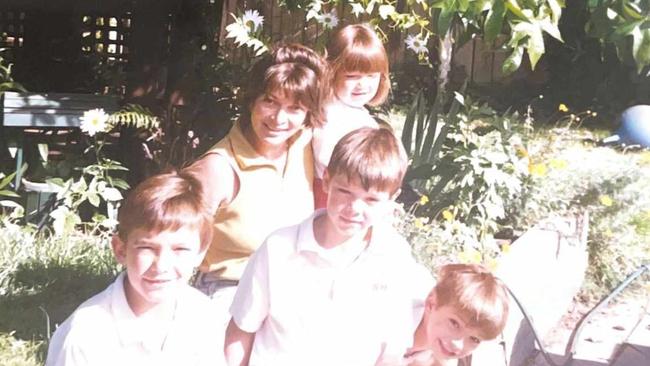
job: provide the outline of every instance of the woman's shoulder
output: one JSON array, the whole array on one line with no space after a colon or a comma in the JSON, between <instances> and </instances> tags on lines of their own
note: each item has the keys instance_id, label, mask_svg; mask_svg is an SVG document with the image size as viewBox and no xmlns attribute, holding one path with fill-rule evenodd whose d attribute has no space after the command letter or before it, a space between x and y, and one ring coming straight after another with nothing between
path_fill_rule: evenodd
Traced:
<instances>
[{"instance_id":1,"label":"woman's shoulder","mask_svg":"<svg viewBox=\"0 0 650 366\"><path fill-rule=\"evenodd\" d=\"M182 170L192 175L202 183L204 187L203 191L205 196L205 200L210 206L210 210L214 211L223 204L229 202L234 198L237 188L237 180L238 178L230 159L226 156L217 152L210 151L187 167Z\"/></svg>"}]
</instances>

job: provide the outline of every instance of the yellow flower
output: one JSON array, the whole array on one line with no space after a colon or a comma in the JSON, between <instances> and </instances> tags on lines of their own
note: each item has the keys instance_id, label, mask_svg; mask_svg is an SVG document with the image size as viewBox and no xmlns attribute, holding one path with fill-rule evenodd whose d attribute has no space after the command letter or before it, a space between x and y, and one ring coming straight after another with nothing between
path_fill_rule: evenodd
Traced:
<instances>
[{"instance_id":1,"label":"yellow flower","mask_svg":"<svg viewBox=\"0 0 650 366\"><path fill-rule=\"evenodd\" d=\"M506 243L505 243L501 245L501 252L504 254L506 254L510 252L511 248L510 244Z\"/></svg>"},{"instance_id":2,"label":"yellow flower","mask_svg":"<svg viewBox=\"0 0 650 366\"><path fill-rule=\"evenodd\" d=\"M650 165L650 151L645 151L640 154L640 158L639 163L642 165Z\"/></svg>"},{"instance_id":3,"label":"yellow flower","mask_svg":"<svg viewBox=\"0 0 650 366\"><path fill-rule=\"evenodd\" d=\"M559 103L558 110L561 112L568 112L569 110L567 106L563 103L561 103L560 105Z\"/></svg>"},{"instance_id":4,"label":"yellow flower","mask_svg":"<svg viewBox=\"0 0 650 366\"><path fill-rule=\"evenodd\" d=\"M428 203L429 201L428 196L424 195L422 195L419 200L419 205L424 205Z\"/></svg>"},{"instance_id":5,"label":"yellow flower","mask_svg":"<svg viewBox=\"0 0 650 366\"><path fill-rule=\"evenodd\" d=\"M443 218L447 221L453 221L454 219L454 215L451 211L447 210L444 210L442 213Z\"/></svg>"},{"instance_id":6,"label":"yellow flower","mask_svg":"<svg viewBox=\"0 0 650 366\"><path fill-rule=\"evenodd\" d=\"M560 159L552 159L549 163L549 165L551 168L561 170L567 168L568 164L566 160Z\"/></svg>"},{"instance_id":7,"label":"yellow flower","mask_svg":"<svg viewBox=\"0 0 650 366\"><path fill-rule=\"evenodd\" d=\"M415 227L420 229L424 228L424 224L422 220L420 218L416 218L414 222Z\"/></svg>"},{"instance_id":8,"label":"yellow flower","mask_svg":"<svg viewBox=\"0 0 650 366\"><path fill-rule=\"evenodd\" d=\"M487 261L486 265L488 269L492 272L494 272L497 270L498 266L498 261L494 258L489 258Z\"/></svg>"},{"instance_id":9,"label":"yellow flower","mask_svg":"<svg viewBox=\"0 0 650 366\"><path fill-rule=\"evenodd\" d=\"M602 205L607 207L612 206L613 202L612 198L608 195L601 195L600 197L599 195L599 200Z\"/></svg>"},{"instance_id":10,"label":"yellow flower","mask_svg":"<svg viewBox=\"0 0 650 366\"><path fill-rule=\"evenodd\" d=\"M532 164L529 164L529 172L531 175L540 176L545 176L547 172L547 168L545 164L541 163L537 164L530 163Z\"/></svg>"},{"instance_id":11,"label":"yellow flower","mask_svg":"<svg viewBox=\"0 0 650 366\"><path fill-rule=\"evenodd\" d=\"M516 156L520 158L524 158L528 157L528 152L524 146L519 145L517 146L516 147Z\"/></svg>"},{"instance_id":12,"label":"yellow flower","mask_svg":"<svg viewBox=\"0 0 650 366\"><path fill-rule=\"evenodd\" d=\"M482 258L481 253L477 250L472 248L459 253L458 257L460 262L464 263L468 263L477 264L481 263Z\"/></svg>"}]
</instances>

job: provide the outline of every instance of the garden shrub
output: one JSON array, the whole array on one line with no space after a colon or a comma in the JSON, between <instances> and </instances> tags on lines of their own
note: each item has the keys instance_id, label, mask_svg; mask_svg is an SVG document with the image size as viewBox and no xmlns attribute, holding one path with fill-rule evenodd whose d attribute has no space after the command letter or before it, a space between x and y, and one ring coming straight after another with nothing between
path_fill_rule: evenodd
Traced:
<instances>
[{"instance_id":1,"label":"garden shrub","mask_svg":"<svg viewBox=\"0 0 650 366\"><path fill-rule=\"evenodd\" d=\"M65 236L53 236L48 230L39 232L31 225L22 226L4 216L0 221L0 335L12 332L20 339L42 341L48 339L54 329L81 303L107 286L117 274L118 268L109 245L109 233L97 227L91 228L86 232L75 231Z\"/></svg>"},{"instance_id":2,"label":"garden shrub","mask_svg":"<svg viewBox=\"0 0 650 366\"><path fill-rule=\"evenodd\" d=\"M14 338L12 333L4 334L0 332L0 365L7 366L39 366L43 364L43 360L41 355L43 346L43 342L37 341L25 341Z\"/></svg>"},{"instance_id":3,"label":"garden shrub","mask_svg":"<svg viewBox=\"0 0 650 366\"><path fill-rule=\"evenodd\" d=\"M530 197L519 213L530 222L549 215L563 215L585 210L590 212L590 224L588 242L589 257L588 280L586 286L587 294L601 295L614 287L640 265L650 262L650 237L647 231L649 221L643 219L648 217L650 205L650 165L646 160L647 152L620 151L607 147L601 147L581 143L585 138L584 132L567 129L556 129L548 133L548 138L536 140L539 162L547 167L545 174L537 176L528 193Z\"/></svg>"},{"instance_id":4,"label":"garden shrub","mask_svg":"<svg viewBox=\"0 0 650 366\"><path fill-rule=\"evenodd\" d=\"M531 131L530 120L515 113L499 114L486 105L473 102L470 98L457 95L447 113L435 113L422 117L423 112L428 109L414 104L408 115L402 138L413 159L406 178L410 185L426 198L409 211L410 215L423 216L433 223L427 235L433 235L453 246L462 261L484 262L490 266L500 251L499 243L493 236L504 227L508 219L506 215L507 208L517 202L529 175L530 164L526 152L527 141ZM435 138L422 137L426 130L437 130ZM423 156L420 152L428 149L426 144L432 144L433 148ZM415 120L416 128L411 129L409 120ZM404 219L408 222L417 219L408 215ZM442 101L436 100L433 105L445 105ZM459 102L461 108L453 108ZM411 140L415 141L413 150Z\"/></svg>"},{"instance_id":5,"label":"garden shrub","mask_svg":"<svg viewBox=\"0 0 650 366\"><path fill-rule=\"evenodd\" d=\"M472 102L465 97L464 106L459 110L454 124L449 126L436 157L429 166L412 161L408 176L422 198L407 202L407 209L398 221L397 227L410 242L419 261L432 268L447 262L482 262L493 268L496 264L495 258L501 251L509 249L509 243L500 239L505 236L510 239L546 218L579 214L586 211L590 212L590 228L588 237L589 265L584 295L599 296L615 286L640 265L650 261L650 158L650 152L636 152L596 146L598 138L586 130L574 128L577 119L574 114L560 118L561 128L533 131L530 109L524 116L507 113L500 115L489 108ZM449 115L440 115L441 123L449 123ZM585 112L582 117L593 116L594 112Z\"/></svg>"}]
</instances>

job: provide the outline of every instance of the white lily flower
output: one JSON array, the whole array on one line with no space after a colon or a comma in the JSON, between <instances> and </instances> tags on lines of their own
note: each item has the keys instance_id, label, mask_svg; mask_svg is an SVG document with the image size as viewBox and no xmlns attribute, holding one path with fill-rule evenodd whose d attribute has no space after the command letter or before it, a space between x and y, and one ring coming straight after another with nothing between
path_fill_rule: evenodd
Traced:
<instances>
[{"instance_id":1,"label":"white lily flower","mask_svg":"<svg viewBox=\"0 0 650 366\"><path fill-rule=\"evenodd\" d=\"M109 115L102 109L94 109L85 111L82 117L80 117L80 127L82 131L86 133L90 136L94 136L98 132L105 132L108 126L107 121L108 123Z\"/></svg>"},{"instance_id":2,"label":"white lily flower","mask_svg":"<svg viewBox=\"0 0 650 366\"><path fill-rule=\"evenodd\" d=\"M245 11L242 17L242 23L247 27L253 32L255 32L262 27L264 21L264 17L260 15L260 13L256 10L249 10L251 9Z\"/></svg>"},{"instance_id":3,"label":"white lily flower","mask_svg":"<svg viewBox=\"0 0 650 366\"><path fill-rule=\"evenodd\" d=\"M234 42L239 46L244 45L250 38L249 34L249 30L246 26L239 22L234 22L225 27L227 32L226 38L234 38Z\"/></svg>"},{"instance_id":4,"label":"white lily flower","mask_svg":"<svg viewBox=\"0 0 650 366\"><path fill-rule=\"evenodd\" d=\"M426 48L427 39L423 39L422 40L421 35L408 35L405 41L407 48L418 54L423 53L427 53L428 51L427 46Z\"/></svg>"},{"instance_id":5,"label":"white lily flower","mask_svg":"<svg viewBox=\"0 0 650 366\"><path fill-rule=\"evenodd\" d=\"M359 15L365 13L365 10L363 6L359 3L350 3L352 9L352 13L356 16L354 17L359 17Z\"/></svg>"},{"instance_id":6,"label":"white lily flower","mask_svg":"<svg viewBox=\"0 0 650 366\"><path fill-rule=\"evenodd\" d=\"M331 12L322 14L317 17L317 20L324 28L329 29L335 28L338 24L339 20L334 9Z\"/></svg>"}]
</instances>

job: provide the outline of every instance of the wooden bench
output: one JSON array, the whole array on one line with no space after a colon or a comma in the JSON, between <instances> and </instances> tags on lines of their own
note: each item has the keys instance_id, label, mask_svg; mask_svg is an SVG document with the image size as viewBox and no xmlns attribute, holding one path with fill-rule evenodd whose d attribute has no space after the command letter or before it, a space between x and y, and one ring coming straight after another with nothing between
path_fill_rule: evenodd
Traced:
<instances>
[{"instance_id":1,"label":"wooden bench","mask_svg":"<svg viewBox=\"0 0 650 366\"><path fill-rule=\"evenodd\" d=\"M20 187L21 175L20 169L23 163L24 131L30 129L44 130L51 129L70 129L79 127L84 112L91 109L103 108L108 114L119 110L118 97L87 94L42 93L28 93L6 92L2 96L0 120L0 128L5 129L15 129L20 131L15 145L16 149L14 155L16 162L15 190ZM3 137L7 134L3 133Z\"/></svg>"}]
</instances>

